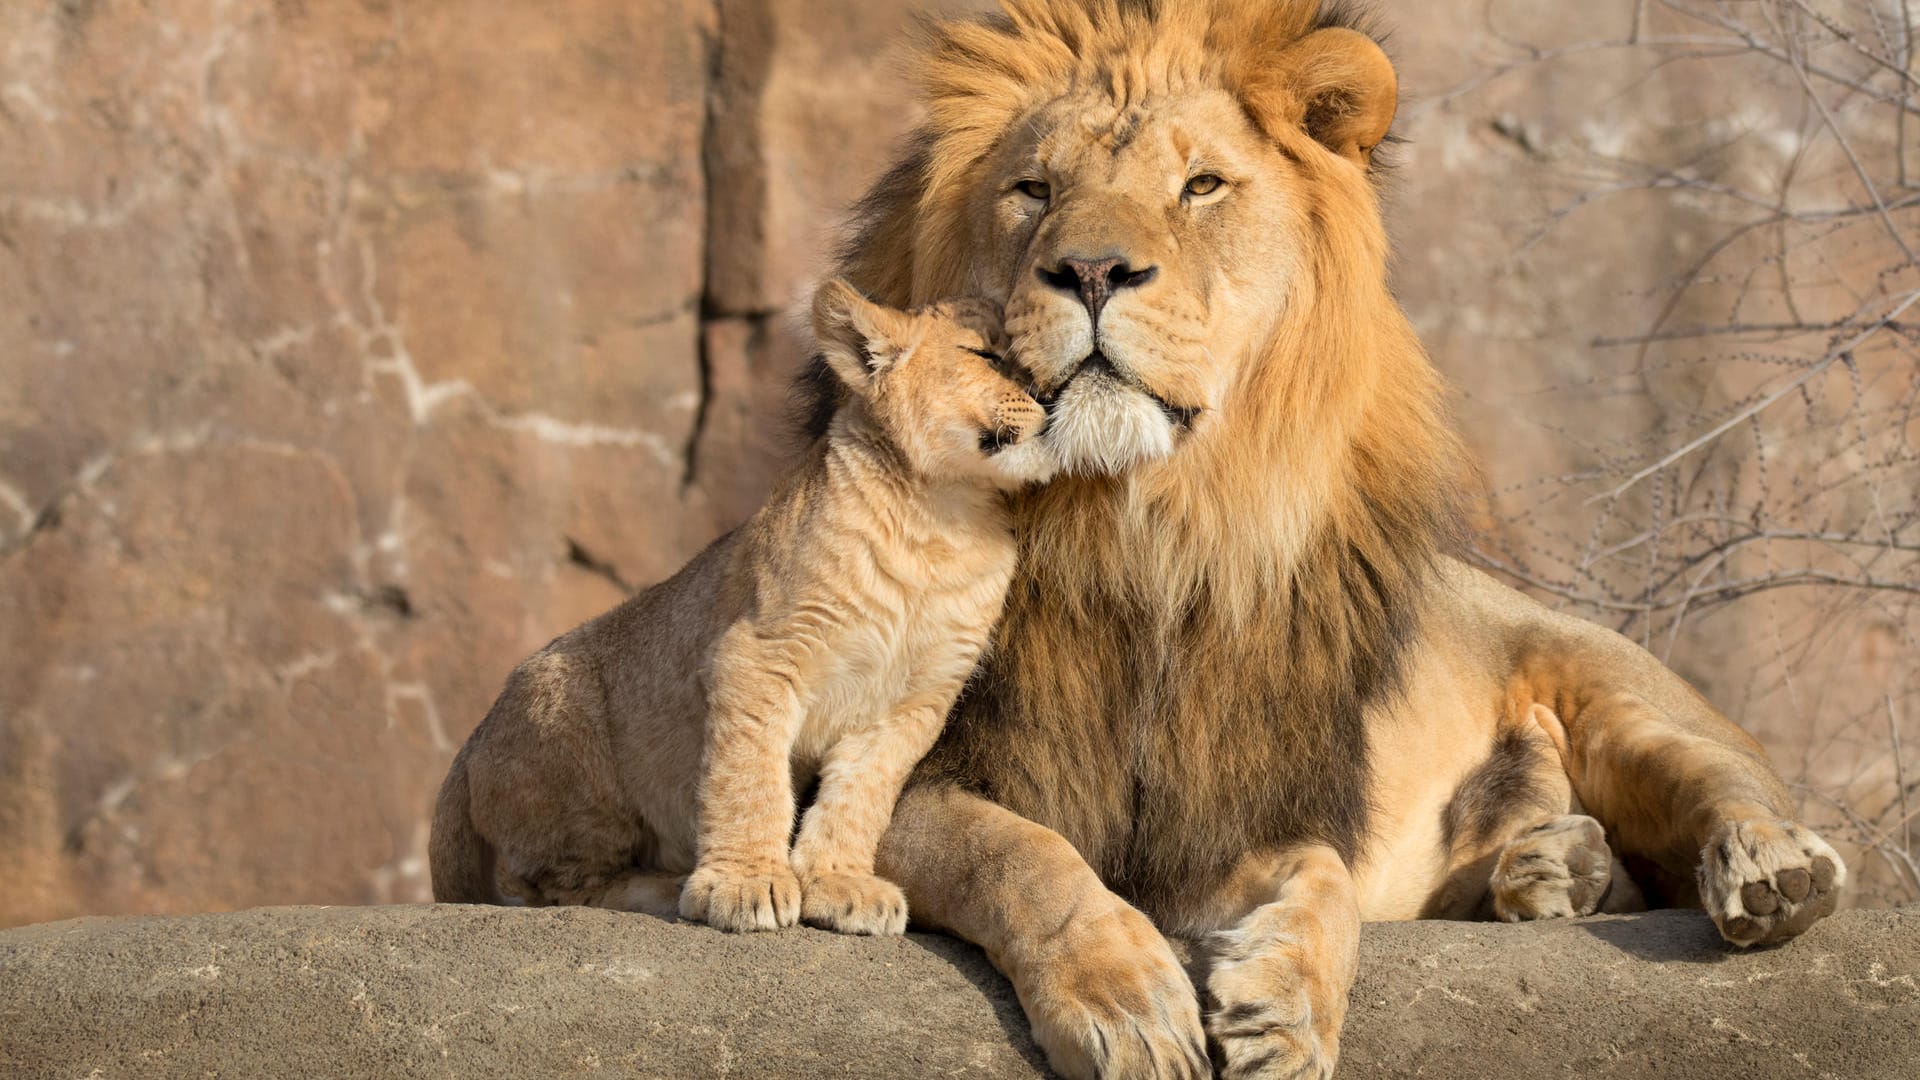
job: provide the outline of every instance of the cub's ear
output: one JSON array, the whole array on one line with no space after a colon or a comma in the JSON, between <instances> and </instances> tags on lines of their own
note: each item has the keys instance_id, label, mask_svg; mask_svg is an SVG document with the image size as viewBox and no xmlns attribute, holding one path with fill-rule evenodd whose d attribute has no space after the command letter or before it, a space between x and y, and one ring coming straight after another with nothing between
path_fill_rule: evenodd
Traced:
<instances>
[{"instance_id":1,"label":"cub's ear","mask_svg":"<svg viewBox=\"0 0 1920 1080\"><path fill-rule=\"evenodd\" d=\"M902 358L908 349L908 316L872 302L846 281L835 277L818 287L813 304L813 326L819 348L832 369L849 388L860 391L865 389L874 375Z\"/></svg>"},{"instance_id":2,"label":"cub's ear","mask_svg":"<svg viewBox=\"0 0 1920 1080\"><path fill-rule=\"evenodd\" d=\"M1312 32L1264 61L1242 84L1249 110L1272 130L1278 126L1300 128L1329 149L1365 168L1375 147L1386 137L1397 107L1397 77L1390 60L1374 40L1357 30L1335 27Z\"/></svg>"}]
</instances>

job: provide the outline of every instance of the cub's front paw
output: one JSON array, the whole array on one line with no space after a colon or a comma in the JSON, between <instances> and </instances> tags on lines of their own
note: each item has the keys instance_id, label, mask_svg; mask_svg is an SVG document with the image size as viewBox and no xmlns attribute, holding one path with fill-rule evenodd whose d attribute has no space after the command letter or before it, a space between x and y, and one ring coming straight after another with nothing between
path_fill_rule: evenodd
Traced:
<instances>
[{"instance_id":1,"label":"cub's front paw","mask_svg":"<svg viewBox=\"0 0 1920 1080\"><path fill-rule=\"evenodd\" d=\"M1142 913L1122 903L1100 915L1077 914L1034 959L1023 961L1011 973L1035 1038L1055 1071L1072 1080L1202 1080L1210 1075L1196 995L1183 967L1164 938Z\"/></svg>"},{"instance_id":2,"label":"cub's front paw","mask_svg":"<svg viewBox=\"0 0 1920 1080\"><path fill-rule=\"evenodd\" d=\"M1697 874L1702 904L1728 942L1741 947L1780 942L1795 937L1821 918L1833 912L1847 877L1843 860L1826 842L1804 826L1783 819L1739 821L1722 827L1706 844Z\"/></svg>"},{"instance_id":3,"label":"cub's front paw","mask_svg":"<svg viewBox=\"0 0 1920 1080\"><path fill-rule=\"evenodd\" d=\"M800 882L784 861L748 869L725 865L701 866L690 875L680 894L679 909L681 916L730 932L773 930L794 925L799 917L801 895Z\"/></svg>"},{"instance_id":4,"label":"cub's front paw","mask_svg":"<svg viewBox=\"0 0 1920 1080\"><path fill-rule=\"evenodd\" d=\"M1496 916L1509 922L1594 914L1613 885L1613 857L1600 822L1587 815L1565 815L1549 820L1514 838L1502 849L1489 883Z\"/></svg>"},{"instance_id":5,"label":"cub's front paw","mask_svg":"<svg viewBox=\"0 0 1920 1080\"><path fill-rule=\"evenodd\" d=\"M908 917L907 902L901 890L892 883L870 874L829 872L811 875L801 880L802 897L800 919L807 924L847 934L896 935L904 933Z\"/></svg>"}]
</instances>

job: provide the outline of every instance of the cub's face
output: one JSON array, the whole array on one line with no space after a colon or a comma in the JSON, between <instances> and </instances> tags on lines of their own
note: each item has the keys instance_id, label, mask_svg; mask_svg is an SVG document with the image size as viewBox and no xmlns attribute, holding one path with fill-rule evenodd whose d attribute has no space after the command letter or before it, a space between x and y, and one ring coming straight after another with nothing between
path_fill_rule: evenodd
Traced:
<instances>
[{"instance_id":1,"label":"cub's face","mask_svg":"<svg viewBox=\"0 0 1920 1080\"><path fill-rule=\"evenodd\" d=\"M815 300L815 330L825 357L851 393L864 400L873 418L919 476L972 481L1008 490L1050 479L1058 465L1053 451L1038 437L1048 418L1044 409L1027 388L1027 375L1004 355L1000 308L988 300L951 300L904 312L874 304L842 281L824 284Z\"/></svg>"}]
</instances>

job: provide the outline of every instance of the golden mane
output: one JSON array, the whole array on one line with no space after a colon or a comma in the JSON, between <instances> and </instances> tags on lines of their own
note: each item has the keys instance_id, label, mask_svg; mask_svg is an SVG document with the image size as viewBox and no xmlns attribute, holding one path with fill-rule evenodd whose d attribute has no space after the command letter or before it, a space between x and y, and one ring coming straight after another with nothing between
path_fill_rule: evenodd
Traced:
<instances>
[{"instance_id":1,"label":"golden mane","mask_svg":"<svg viewBox=\"0 0 1920 1080\"><path fill-rule=\"evenodd\" d=\"M922 772L970 784L1067 834L1105 876L1141 898L1198 893L1191 875L1217 874L1233 852L1308 833L1355 857L1367 814L1361 710L1394 687L1433 556L1450 540L1464 456L1445 416L1439 379L1387 285L1388 244L1370 176L1312 144L1311 115L1265 63L1309 32L1358 22L1352 6L1258 0L1004 0L1004 14L935 26L922 69L929 113L908 154L869 194L841 270L872 295L901 306L967 290L974 254L966 207L988 153L1013 123L1072 88L1099 87L1121 102L1198 85L1224 86L1303 174L1302 269L1274 313L1271 334L1219 411L1169 458L1116 477L1067 477L1023 500L1023 554L996 656ZM1228 749L1262 765L1233 776L1179 768L1180 798L1140 805L1141 792L1174 778L1149 776L1200 745L1222 754ZM1058 754L1063 730L1094 746L1124 744L1134 761L1104 780ZM1185 848L1141 847L1189 812L1218 818L1183 832ZM1113 805L1118 789L1132 789L1134 805Z\"/></svg>"},{"instance_id":2,"label":"golden mane","mask_svg":"<svg viewBox=\"0 0 1920 1080\"><path fill-rule=\"evenodd\" d=\"M1283 308L1264 357L1235 397L1242 415L1230 421L1235 438L1198 440L1171 464L1137 471L1118 498L1089 500L1082 489L1112 485L1111 481L1065 481L1037 501L1093 509L1099 513L1035 515L1049 524L1036 541L1122 559L1125 566L1086 566L1107 579L1140 576L1139 556L1150 552L1165 561L1147 575L1158 591L1191 593L1203 578L1236 617L1249 612L1244 596L1284 586L1310 535L1323 527L1344 533L1337 516L1373 516L1416 549L1446 525L1463 457L1443 413L1441 388L1422 347L1387 287L1388 248L1375 190L1321 156L1299 155L1312 180L1310 267ZM1004 14L933 26L920 71L929 114L909 153L865 199L842 268L859 287L890 304L911 305L967 291L972 230L965 218L966 198L990 149L1025 113L1079 84L1104 85L1118 101L1208 80L1231 88L1270 131L1275 119L1260 106L1273 91L1261 62L1316 28L1366 26L1365 10L1346 3L1197 0L1163 3L1116 0L1006 0ZM1250 508L1269 508L1276 528L1264 537L1245 525ZM1175 544L1141 542L1171 529L1187 533ZM1404 560L1382 550L1372 560L1386 565Z\"/></svg>"}]
</instances>

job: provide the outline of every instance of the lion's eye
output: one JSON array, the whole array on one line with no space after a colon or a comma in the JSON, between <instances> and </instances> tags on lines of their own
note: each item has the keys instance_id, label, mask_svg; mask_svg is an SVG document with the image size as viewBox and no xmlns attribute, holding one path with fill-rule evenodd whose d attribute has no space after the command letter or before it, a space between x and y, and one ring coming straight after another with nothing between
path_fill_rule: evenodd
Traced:
<instances>
[{"instance_id":1,"label":"lion's eye","mask_svg":"<svg viewBox=\"0 0 1920 1080\"><path fill-rule=\"evenodd\" d=\"M1212 174L1201 174L1188 179L1183 192L1189 197L1199 197L1212 194L1224 185L1225 181L1219 176Z\"/></svg>"},{"instance_id":2,"label":"lion's eye","mask_svg":"<svg viewBox=\"0 0 1920 1080\"><path fill-rule=\"evenodd\" d=\"M1050 196L1050 185L1043 181L1035 179L1022 180L1015 185L1017 190L1028 197L1038 201L1046 201Z\"/></svg>"}]
</instances>

